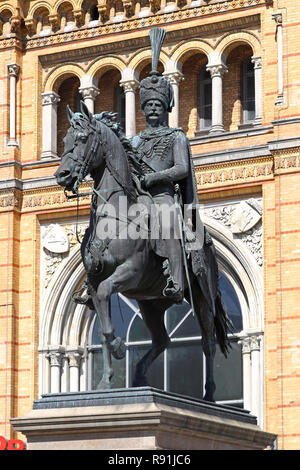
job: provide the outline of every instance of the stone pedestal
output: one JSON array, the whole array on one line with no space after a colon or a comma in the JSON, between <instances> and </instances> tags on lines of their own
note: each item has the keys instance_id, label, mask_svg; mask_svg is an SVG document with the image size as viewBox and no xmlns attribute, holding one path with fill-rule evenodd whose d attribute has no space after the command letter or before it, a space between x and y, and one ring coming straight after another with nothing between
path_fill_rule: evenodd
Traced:
<instances>
[{"instance_id":1,"label":"stone pedestal","mask_svg":"<svg viewBox=\"0 0 300 470\"><path fill-rule=\"evenodd\" d=\"M26 436L29 450L69 450L73 449L92 450L223 450L261 450L273 444L276 436L261 430L256 424L256 418L245 411L234 407L218 405L147 387L104 391L78 392L44 395L34 402L33 410L24 417L10 419L14 429L21 432Z\"/></svg>"}]
</instances>

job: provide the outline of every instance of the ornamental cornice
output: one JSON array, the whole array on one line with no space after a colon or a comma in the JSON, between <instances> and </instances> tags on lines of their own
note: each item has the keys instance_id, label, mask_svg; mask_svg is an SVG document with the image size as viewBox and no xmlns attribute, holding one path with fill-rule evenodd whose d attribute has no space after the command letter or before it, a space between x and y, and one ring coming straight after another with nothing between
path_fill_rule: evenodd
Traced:
<instances>
[{"instance_id":1,"label":"ornamental cornice","mask_svg":"<svg viewBox=\"0 0 300 470\"><path fill-rule=\"evenodd\" d=\"M5 48L12 47L16 45L26 50L30 49L67 43L74 40L78 41L96 38L110 34L136 30L161 25L209 16L241 9L242 8L252 9L258 6L269 5L273 2L269 0L230 0L221 2L217 1L195 6L188 5L178 2L178 6L173 12L165 12L162 10L155 14L151 13L146 17L139 17L127 18L126 14L132 7L132 2L127 0L123 0L123 6L125 10L124 20L117 22L108 19L107 11L108 3L102 6L98 5L100 16L105 22L92 27L86 26L79 27L81 21L77 22L82 12L76 10L74 27L73 31L53 32L45 36L21 38L19 35L12 34L13 37L0 39L0 49ZM202 25L198 27L201 33L215 34L217 30L224 29L226 23L230 30L230 22L231 28L253 23L253 16L256 16L256 22L259 22L259 15L251 15L215 23L210 22L206 25ZM54 13L49 16L49 21L53 28L58 28L60 19L58 14ZM31 18L25 18L25 23L33 30L31 23ZM180 36L180 30L172 33L178 33L173 37L176 41Z\"/></svg>"}]
</instances>

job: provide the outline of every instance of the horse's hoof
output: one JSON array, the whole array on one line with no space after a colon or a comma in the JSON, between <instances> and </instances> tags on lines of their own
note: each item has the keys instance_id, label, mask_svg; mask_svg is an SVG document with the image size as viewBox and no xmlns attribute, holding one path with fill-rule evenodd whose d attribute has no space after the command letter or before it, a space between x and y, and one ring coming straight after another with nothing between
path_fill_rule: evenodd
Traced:
<instances>
[{"instance_id":1,"label":"horse's hoof","mask_svg":"<svg viewBox=\"0 0 300 470\"><path fill-rule=\"evenodd\" d=\"M96 389L100 391L103 390L107 390L111 389L111 384L106 381L101 380L97 386Z\"/></svg>"},{"instance_id":2,"label":"horse's hoof","mask_svg":"<svg viewBox=\"0 0 300 470\"><path fill-rule=\"evenodd\" d=\"M203 398L204 401L212 402L214 403L215 401L213 395L205 394Z\"/></svg>"},{"instance_id":3,"label":"horse's hoof","mask_svg":"<svg viewBox=\"0 0 300 470\"><path fill-rule=\"evenodd\" d=\"M110 343L109 344L109 349L112 355L117 359L122 359L124 358L126 353L126 349L124 341L119 337L117 337Z\"/></svg>"}]
</instances>

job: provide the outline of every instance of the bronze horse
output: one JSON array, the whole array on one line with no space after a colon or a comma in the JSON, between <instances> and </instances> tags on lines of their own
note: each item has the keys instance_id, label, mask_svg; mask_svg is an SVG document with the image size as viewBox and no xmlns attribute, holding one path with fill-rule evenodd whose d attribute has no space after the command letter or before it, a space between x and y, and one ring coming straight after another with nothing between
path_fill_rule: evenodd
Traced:
<instances>
[{"instance_id":1,"label":"bronze horse","mask_svg":"<svg viewBox=\"0 0 300 470\"><path fill-rule=\"evenodd\" d=\"M97 389L109 389L113 373L111 355L119 359L125 356L125 346L122 339L115 336L110 311L110 298L113 293L120 293L137 301L143 318L152 338L151 348L137 364L134 378L133 386L147 386L146 374L149 367L159 354L166 349L170 341L164 324L164 313L176 302L162 295L167 280L164 273L164 259L155 254L147 237L134 238L121 236L133 221L130 215L130 208L139 201L149 205L150 198L140 188L132 170L132 148L110 113L92 115L81 101L81 113L74 113L67 107L70 127L64 139L64 150L59 167L55 174L58 184L77 195L80 184L90 175L94 183L89 226L85 233L81 246L82 258L87 275L86 285L88 294L84 300L77 297L77 302L84 302L98 314L103 346L103 375ZM202 249L188 258L188 277L186 281L185 298L191 305L190 292L194 301L194 310L202 331L202 343L206 361L206 371L205 400L214 401L215 384L213 374L213 364L217 340L225 357L230 345L228 340L231 324L223 305L218 285L218 270L214 246L207 231ZM105 212L108 204L115 209L115 217L118 221L118 237L99 237L100 226L110 216ZM120 197L126 198L127 206L124 210L120 209ZM194 261L202 259L202 268Z\"/></svg>"}]
</instances>

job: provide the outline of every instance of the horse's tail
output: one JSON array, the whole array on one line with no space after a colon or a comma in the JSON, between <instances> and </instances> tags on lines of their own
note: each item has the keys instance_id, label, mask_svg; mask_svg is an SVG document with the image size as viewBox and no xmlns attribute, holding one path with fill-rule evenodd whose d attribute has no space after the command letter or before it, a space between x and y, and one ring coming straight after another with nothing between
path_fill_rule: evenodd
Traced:
<instances>
[{"instance_id":1,"label":"horse's tail","mask_svg":"<svg viewBox=\"0 0 300 470\"><path fill-rule=\"evenodd\" d=\"M216 338L221 350L226 358L230 350L231 346L228 336L228 334L233 333L234 329L233 324L228 315L219 290L218 288L217 295L215 301L215 315L214 319L216 332Z\"/></svg>"}]
</instances>

